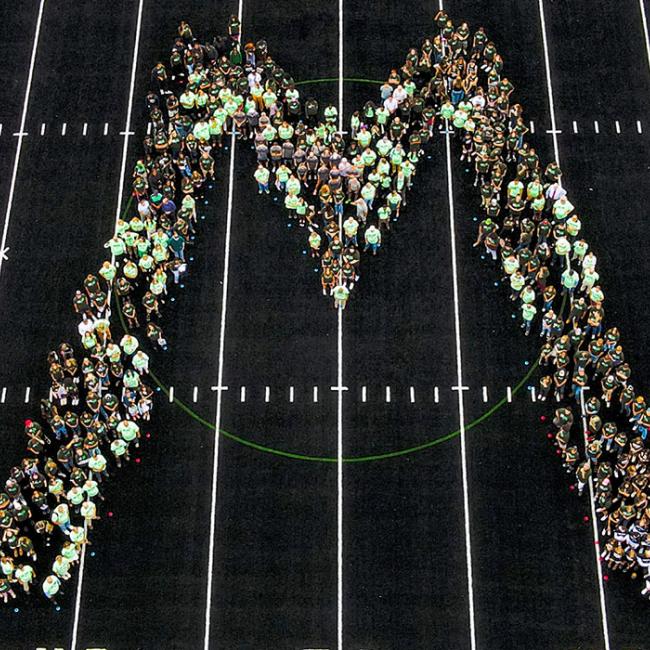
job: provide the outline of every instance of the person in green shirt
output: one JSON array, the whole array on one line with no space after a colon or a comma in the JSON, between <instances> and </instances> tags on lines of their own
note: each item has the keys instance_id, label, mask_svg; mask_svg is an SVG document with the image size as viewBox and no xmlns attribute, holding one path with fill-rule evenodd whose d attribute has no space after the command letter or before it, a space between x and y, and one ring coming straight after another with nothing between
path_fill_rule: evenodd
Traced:
<instances>
[{"instance_id":1,"label":"person in green shirt","mask_svg":"<svg viewBox=\"0 0 650 650\"><path fill-rule=\"evenodd\" d=\"M344 310L346 306L347 302L349 298L349 289L343 284L339 284L333 288L333 295L336 309Z\"/></svg>"}]
</instances>

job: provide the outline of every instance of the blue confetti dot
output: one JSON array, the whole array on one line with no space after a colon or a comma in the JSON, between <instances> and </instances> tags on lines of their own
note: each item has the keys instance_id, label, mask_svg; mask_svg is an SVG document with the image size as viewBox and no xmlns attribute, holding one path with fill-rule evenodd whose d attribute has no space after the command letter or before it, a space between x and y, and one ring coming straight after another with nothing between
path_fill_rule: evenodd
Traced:
<instances>
[{"instance_id":1,"label":"blue confetti dot","mask_svg":"<svg viewBox=\"0 0 650 650\"><path fill-rule=\"evenodd\" d=\"M529 361L527 360L525 360L524 363L525 366L528 366L529 365Z\"/></svg>"},{"instance_id":2,"label":"blue confetti dot","mask_svg":"<svg viewBox=\"0 0 650 650\"><path fill-rule=\"evenodd\" d=\"M289 228L292 228L292 224L287 224L288 229Z\"/></svg>"},{"instance_id":3,"label":"blue confetti dot","mask_svg":"<svg viewBox=\"0 0 650 650\"><path fill-rule=\"evenodd\" d=\"M514 319L517 317L515 316L517 315L513 314L510 316Z\"/></svg>"},{"instance_id":4,"label":"blue confetti dot","mask_svg":"<svg viewBox=\"0 0 650 650\"><path fill-rule=\"evenodd\" d=\"M190 257L189 259L190 261L194 261L194 257Z\"/></svg>"},{"instance_id":5,"label":"blue confetti dot","mask_svg":"<svg viewBox=\"0 0 650 650\"><path fill-rule=\"evenodd\" d=\"M175 302L175 298L173 296L171 299L171 302Z\"/></svg>"},{"instance_id":6,"label":"blue confetti dot","mask_svg":"<svg viewBox=\"0 0 650 650\"><path fill-rule=\"evenodd\" d=\"M499 286L499 282L497 281L495 281L494 284L495 288L497 286Z\"/></svg>"},{"instance_id":7,"label":"blue confetti dot","mask_svg":"<svg viewBox=\"0 0 650 650\"><path fill-rule=\"evenodd\" d=\"M57 612L61 611L61 608L58 604L55 608Z\"/></svg>"},{"instance_id":8,"label":"blue confetti dot","mask_svg":"<svg viewBox=\"0 0 650 650\"><path fill-rule=\"evenodd\" d=\"M479 219L477 217L473 217L473 221L475 222Z\"/></svg>"},{"instance_id":9,"label":"blue confetti dot","mask_svg":"<svg viewBox=\"0 0 650 650\"><path fill-rule=\"evenodd\" d=\"M185 285L184 284L180 284L180 288L185 288Z\"/></svg>"},{"instance_id":10,"label":"blue confetti dot","mask_svg":"<svg viewBox=\"0 0 650 650\"><path fill-rule=\"evenodd\" d=\"M485 259L485 255L482 255L480 256L483 261Z\"/></svg>"},{"instance_id":11,"label":"blue confetti dot","mask_svg":"<svg viewBox=\"0 0 650 650\"><path fill-rule=\"evenodd\" d=\"M302 252L303 255L306 255L307 253L306 249L305 251L304 249Z\"/></svg>"},{"instance_id":12,"label":"blue confetti dot","mask_svg":"<svg viewBox=\"0 0 650 650\"><path fill-rule=\"evenodd\" d=\"M208 187L210 189L211 189L215 186L213 184L209 184Z\"/></svg>"},{"instance_id":13,"label":"blue confetti dot","mask_svg":"<svg viewBox=\"0 0 650 650\"><path fill-rule=\"evenodd\" d=\"M15 612L13 613L17 613L21 610L17 607L15 607L13 611Z\"/></svg>"},{"instance_id":14,"label":"blue confetti dot","mask_svg":"<svg viewBox=\"0 0 650 650\"><path fill-rule=\"evenodd\" d=\"M428 155L427 158L428 160L432 159L432 156Z\"/></svg>"},{"instance_id":15,"label":"blue confetti dot","mask_svg":"<svg viewBox=\"0 0 650 650\"><path fill-rule=\"evenodd\" d=\"M315 272L317 273L319 269L317 268L315 268L314 271Z\"/></svg>"},{"instance_id":16,"label":"blue confetti dot","mask_svg":"<svg viewBox=\"0 0 650 650\"><path fill-rule=\"evenodd\" d=\"M275 202L277 202L278 198L276 197L274 197L273 200Z\"/></svg>"},{"instance_id":17,"label":"blue confetti dot","mask_svg":"<svg viewBox=\"0 0 650 650\"><path fill-rule=\"evenodd\" d=\"M96 553L95 551L91 551L90 554L91 557L95 557Z\"/></svg>"},{"instance_id":18,"label":"blue confetti dot","mask_svg":"<svg viewBox=\"0 0 650 650\"><path fill-rule=\"evenodd\" d=\"M201 215L200 219L203 220L205 220L205 215Z\"/></svg>"},{"instance_id":19,"label":"blue confetti dot","mask_svg":"<svg viewBox=\"0 0 650 650\"><path fill-rule=\"evenodd\" d=\"M209 203L210 202L206 199L204 202L205 205L208 205Z\"/></svg>"},{"instance_id":20,"label":"blue confetti dot","mask_svg":"<svg viewBox=\"0 0 650 650\"><path fill-rule=\"evenodd\" d=\"M158 392L160 392L161 389L158 385L155 390Z\"/></svg>"}]
</instances>

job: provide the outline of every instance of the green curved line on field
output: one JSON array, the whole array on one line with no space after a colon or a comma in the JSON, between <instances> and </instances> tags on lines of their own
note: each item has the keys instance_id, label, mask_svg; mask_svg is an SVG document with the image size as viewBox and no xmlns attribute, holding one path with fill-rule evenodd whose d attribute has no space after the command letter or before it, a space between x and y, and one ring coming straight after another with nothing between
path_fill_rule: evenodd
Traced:
<instances>
[{"instance_id":1,"label":"green curved line on field","mask_svg":"<svg viewBox=\"0 0 650 650\"><path fill-rule=\"evenodd\" d=\"M425 450L452 439L460 435L462 430L458 429L445 435L415 446L385 453L361 456L350 456L341 458L343 463L356 463L386 460L408 455ZM233 441L261 452L296 460L325 463L338 463L338 457L317 456L291 452L262 445L224 430L220 429L219 434ZM465 426L465 431L471 430L490 417L508 402L505 396L484 413ZM192 418L210 430L214 431L216 426L198 414L175 396L172 401ZM512 390L512 395L516 395L526 383L540 362L536 361L525 375ZM151 370L149 374L164 394L169 397L169 390Z\"/></svg>"},{"instance_id":2,"label":"green curved line on field","mask_svg":"<svg viewBox=\"0 0 650 650\"><path fill-rule=\"evenodd\" d=\"M339 81L339 77L328 77L326 78L322 78L312 79L295 82L295 86L312 84L333 83ZM385 80L378 80L363 78L344 77L342 81L347 82L362 83L375 85L379 85L383 84Z\"/></svg>"},{"instance_id":3,"label":"green curved line on field","mask_svg":"<svg viewBox=\"0 0 650 650\"><path fill-rule=\"evenodd\" d=\"M385 460L404 456L426 450L461 435L461 428L445 435L414 446L395 451L369 455L342 457L342 463L358 463ZM265 446L224 430L220 428L219 434L226 438L245 446L261 452L295 460L324 463L338 463L338 457L317 456L298 453ZM466 425L463 430L468 431L478 426L500 409L507 403L508 399L504 397L481 415ZM177 397L173 397L172 402L188 415L208 429L215 431L215 425L202 417ZM514 396L519 392L539 365L539 359L537 359L526 374L516 385L510 393ZM168 397L170 393L168 387L150 370L149 374L163 393ZM121 325L125 332L129 331L124 319L119 300L115 300ZM328 78L298 83L315 83L339 80L336 78ZM133 201L133 195L131 195L124 209L122 216L123 219ZM559 314L563 314L568 296L564 294ZM347 81L360 81L368 83L376 83L372 80L352 79Z\"/></svg>"}]
</instances>

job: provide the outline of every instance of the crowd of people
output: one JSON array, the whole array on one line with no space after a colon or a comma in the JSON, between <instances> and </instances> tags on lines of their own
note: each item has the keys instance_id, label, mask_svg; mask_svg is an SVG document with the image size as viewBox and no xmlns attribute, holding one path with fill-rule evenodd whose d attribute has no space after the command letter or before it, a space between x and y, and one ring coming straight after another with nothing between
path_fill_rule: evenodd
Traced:
<instances>
[{"instance_id":1,"label":"crowd of people","mask_svg":"<svg viewBox=\"0 0 650 650\"><path fill-rule=\"evenodd\" d=\"M643 596L650 597L650 510L648 499L650 451L645 447L650 424L650 407L631 382L631 369L626 361L619 328L606 323L604 306L605 296L597 269L597 257L582 234L582 219L562 185L562 172L554 161L544 166L529 139L522 106L513 102L514 86L503 73L503 59L482 28L471 34L465 23L455 27L443 10L435 18L441 35L433 40L435 66L423 81L435 95L440 119L452 130L459 144L460 159L473 167L474 184L480 196L481 216L474 247L483 246L485 256L509 286L509 298L515 305L525 334L541 338L538 399L555 401L554 440L567 472L574 476L579 495L592 482L601 531L602 560L611 568L644 578ZM400 74L410 76L413 65L421 66L425 48L410 54Z\"/></svg>"},{"instance_id":2,"label":"crowd of people","mask_svg":"<svg viewBox=\"0 0 650 650\"><path fill-rule=\"evenodd\" d=\"M141 425L149 420L153 404L153 391L147 382L150 350L168 349L161 323L161 313L173 284L178 284L187 272L186 249L197 229L197 204L215 174L214 152L223 146L224 136L239 119L242 92L248 90L236 17L229 23L229 34L204 44L195 38L188 23L180 23L167 63L159 62L152 71L150 92L146 95L146 110L152 129L143 141L143 154L133 168L131 200L105 247L109 256L95 273L88 274L71 300L78 322L79 345L63 342L47 356L50 379L49 396L41 401L39 418L25 420L26 452L20 464L13 467L0 495L0 598L7 605L23 594L41 593L56 605L88 542L88 533L99 516L103 481L129 461L141 442ZM121 336L115 330L112 309L125 321Z\"/></svg>"},{"instance_id":3,"label":"crowd of people","mask_svg":"<svg viewBox=\"0 0 650 650\"><path fill-rule=\"evenodd\" d=\"M521 105L512 102L514 87L503 73L503 60L482 27L472 33L465 22L455 27L443 10L435 16L436 35L408 51L403 67L391 71L377 102L369 101L351 117L348 139L341 132L337 108L301 96L292 78L274 62L264 41L242 45L238 20L233 16L226 35L201 43L186 22L181 22L168 59L153 68L146 107L151 129L132 174L132 203L105 246L110 255L95 274L88 274L73 298L81 344L64 343L48 354L51 394L41 402L40 418L25 420L26 456L13 468L0 496L0 597L6 604L38 583L43 594L56 603L99 515L102 482L126 463L140 443L142 421L149 421L153 393L147 382L149 356L145 349L168 349L160 318L169 292L187 273L186 251L197 229L197 204L215 173L215 156L229 136L250 141L258 161L253 175L260 195L280 191L290 218L303 228L312 257L318 260L322 290L342 310L358 280L361 253L376 255L402 216L419 162L440 128L453 133L462 160L472 165L482 213L476 241L507 282L525 334L541 337L539 400L555 399L555 441L567 471L575 475L580 494L592 477L604 539L603 558L612 568L643 574L650 595L650 510L647 503L648 450L644 444L650 427L650 408L632 386L618 328L606 325L596 256L583 237L581 219L566 195L557 163L543 165L528 138ZM112 306L124 317L127 327L121 338L113 331ZM133 332L141 331L149 342L143 344Z\"/></svg>"}]
</instances>

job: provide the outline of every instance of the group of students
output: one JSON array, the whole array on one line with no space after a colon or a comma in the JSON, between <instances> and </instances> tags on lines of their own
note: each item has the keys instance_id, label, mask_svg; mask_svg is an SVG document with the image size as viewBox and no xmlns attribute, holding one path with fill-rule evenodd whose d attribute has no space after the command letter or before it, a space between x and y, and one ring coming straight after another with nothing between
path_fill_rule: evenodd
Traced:
<instances>
[{"instance_id":1,"label":"group of students","mask_svg":"<svg viewBox=\"0 0 650 650\"><path fill-rule=\"evenodd\" d=\"M49 398L41 400L40 419L25 420L26 455L13 469L0 496L0 599L9 604L22 593L33 594L35 585L55 605L80 558L90 530L97 519L103 480L130 460L133 450L140 446L142 422L149 421L154 393L146 380L149 369L149 356L143 347L168 349L161 325L161 312L172 284L178 284L187 272L186 246L190 246L197 226L197 202L214 176L215 161L212 153L223 145L223 134L236 123L238 110L232 104L247 84L242 62L237 19L230 20L229 34L204 44L195 39L188 23L181 23L171 49L169 65L158 63L152 71L152 88L146 98L146 110L152 128L143 143L143 156L134 164L131 200L105 247L110 256L94 274L88 274L71 300L79 321L80 345L65 342L47 355L50 385ZM114 332L113 306L122 321L123 335ZM135 331L144 332L148 345L136 337Z\"/></svg>"},{"instance_id":2,"label":"group of students","mask_svg":"<svg viewBox=\"0 0 650 650\"><path fill-rule=\"evenodd\" d=\"M426 97L411 79L392 74L381 89L381 99L376 103L371 101L352 115L348 139L340 131L338 109L332 105L325 106L321 121L317 101L309 97L303 100L291 78L279 67L266 59L258 69L248 74L250 96L244 101L243 132L254 142L257 158L257 168L253 174L260 194L270 194L272 188L284 195L284 203L290 218L306 229L308 248L312 257L318 260L323 295L333 296L335 306L344 310L351 291L359 279L359 264L362 251L376 254L403 214L418 163L433 132L436 110L432 98Z\"/></svg>"},{"instance_id":3,"label":"group of students","mask_svg":"<svg viewBox=\"0 0 650 650\"><path fill-rule=\"evenodd\" d=\"M581 233L582 222L562 187L561 171L554 162L544 167L529 142L521 105L512 103L513 86L503 74L503 60L482 27L472 34L465 23L455 27L443 10L435 16L436 34L408 52L403 67L391 71L377 102L369 102L351 118L349 139L342 136L336 106L325 106L322 119L317 101L302 98L293 81L273 60L264 41L241 45L238 19L232 17L227 35L202 44L187 23L181 23L168 62L155 65L146 105L151 128L133 172L133 203L129 218L118 219L113 237L106 243L110 256L96 274L88 274L72 301L79 318L80 347L64 343L47 356L52 389L41 405L40 421L26 419L27 454L12 470L0 498L0 598L6 603L17 597L16 587L29 594L38 572L42 592L54 603L82 551L102 499L100 485L114 467L121 467L140 442L140 422L149 420L153 393L145 381L150 358L131 331L143 330L151 348L168 348L159 319L171 284L178 284L187 271L186 249L197 230L197 201L215 175L215 155L230 132L252 141L258 161L254 175L259 193L282 192L289 216L306 229L309 248L320 264L322 289L343 310L358 278L361 251L376 253L402 215L419 160L435 133L435 125L453 131L463 160L473 165L483 213L476 240L506 279L525 333L541 337L539 399L556 399L555 440L567 471L574 473L581 493L592 476L605 540L603 558L613 568L645 575L650 595L650 508L647 503L647 480L650 454L644 443L650 427L650 408L633 387L617 327L604 328L604 294L600 285L596 257ZM111 305L115 303L127 327L119 342L112 330Z\"/></svg>"},{"instance_id":4,"label":"group of students","mask_svg":"<svg viewBox=\"0 0 650 650\"><path fill-rule=\"evenodd\" d=\"M528 138L521 105L512 101L514 86L503 73L503 60L482 27L472 34L464 22L456 28L443 10L434 17L440 34L433 40L435 66L426 83L434 86L440 119L452 130L459 144L460 159L473 168L474 184L480 195L481 215L475 246L483 246L485 259L496 265L519 315L523 333L541 338L538 400L554 400L557 405L553 419L555 444L567 472L573 475L580 495L592 479L596 509L602 525L602 559L611 567L644 578L643 596L650 597L650 504L648 500L650 452L645 443L650 427L650 407L631 382L631 368L626 361L619 328L605 323L604 294L597 268L597 257L582 234L582 220L562 184L562 173L555 161L544 166ZM425 52L421 50L412 54L413 65ZM411 67L408 57L402 75Z\"/></svg>"}]
</instances>

